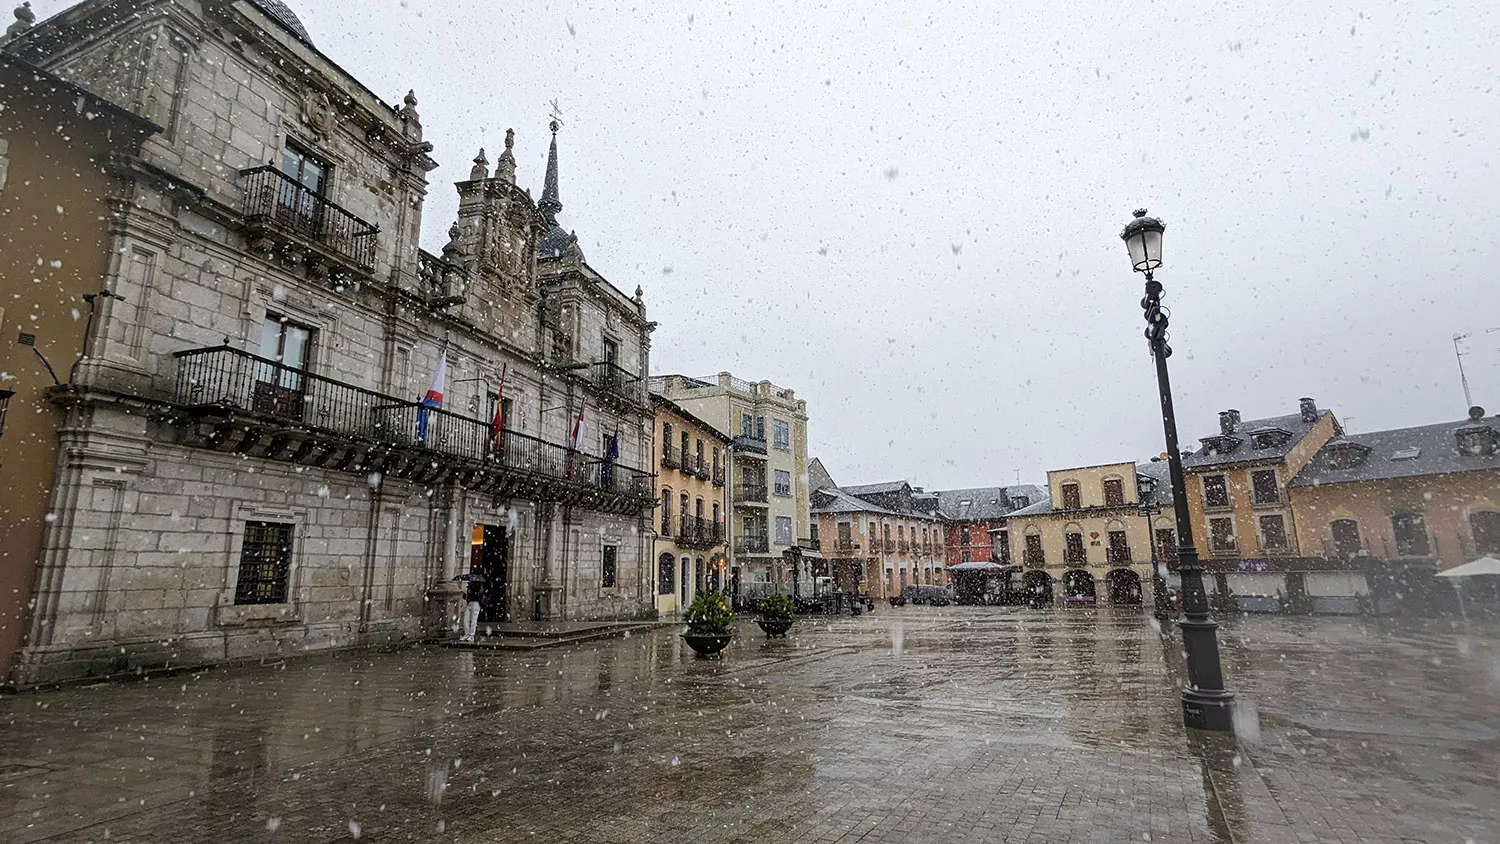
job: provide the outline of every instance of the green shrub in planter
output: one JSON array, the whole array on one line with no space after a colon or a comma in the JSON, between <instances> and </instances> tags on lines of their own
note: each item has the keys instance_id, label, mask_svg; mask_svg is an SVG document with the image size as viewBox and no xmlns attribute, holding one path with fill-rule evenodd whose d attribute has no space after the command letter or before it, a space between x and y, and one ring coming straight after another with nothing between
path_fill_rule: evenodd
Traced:
<instances>
[{"instance_id":1,"label":"green shrub in planter","mask_svg":"<svg viewBox=\"0 0 1500 844\"><path fill-rule=\"evenodd\" d=\"M796 608L795 602L788 596L780 594L772 594L762 599L759 604L758 611L761 617L768 621L789 621L793 619Z\"/></svg>"},{"instance_id":2,"label":"green shrub in planter","mask_svg":"<svg viewBox=\"0 0 1500 844\"><path fill-rule=\"evenodd\" d=\"M945 607L950 605L950 600L944 595L936 595L928 600L929 605L937 607Z\"/></svg>"},{"instance_id":3,"label":"green shrub in planter","mask_svg":"<svg viewBox=\"0 0 1500 844\"><path fill-rule=\"evenodd\" d=\"M726 635L731 633L734 614L722 593L716 592L706 592L698 595L691 604L685 616L689 633L695 635Z\"/></svg>"}]
</instances>

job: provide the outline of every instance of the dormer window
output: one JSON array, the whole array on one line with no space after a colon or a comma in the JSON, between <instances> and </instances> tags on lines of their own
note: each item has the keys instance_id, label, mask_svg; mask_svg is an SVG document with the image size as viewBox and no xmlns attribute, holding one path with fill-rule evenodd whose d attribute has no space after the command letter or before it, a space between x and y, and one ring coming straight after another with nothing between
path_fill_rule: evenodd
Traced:
<instances>
[{"instance_id":1,"label":"dormer window","mask_svg":"<svg viewBox=\"0 0 1500 844\"><path fill-rule=\"evenodd\" d=\"M1328 458L1330 467L1336 469L1347 469L1361 465L1369 455L1370 448L1360 443L1348 442L1344 442L1329 445Z\"/></svg>"},{"instance_id":2,"label":"dormer window","mask_svg":"<svg viewBox=\"0 0 1500 844\"><path fill-rule=\"evenodd\" d=\"M1012 509L1018 510L1029 506L1029 498L1024 496L1011 497L1010 501Z\"/></svg>"},{"instance_id":3,"label":"dormer window","mask_svg":"<svg viewBox=\"0 0 1500 844\"><path fill-rule=\"evenodd\" d=\"M1283 429L1275 428L1264 428L1252 432L1251 437L1252 448L1259 450L1277 448L1286 444L1292 439L1292 433Z\"/></svg>"},{"instance_id":4,"label":"dormer window","mask_svg":"<svg viewBox=\"0 0 1500 844\"><path fill-rule=\"evenodd\" d=\"M1202 439L1205 456L1215 456L1231 454L1244 442L1236 437L1228 436L1216 436Z\"/></svg>"},{"instance_id":5,"label":"dormer window","mask_svg":"<svg viewBox=\"0 0 1500 844\"><path fill-rule=\"evenodd\" d=\"M1500 446L1500 433L1491 425L1471 425L1458 429L1455 434L1458 450L1463 456L1493 456L1497 454L1497 446Z\"/></svg>"}]
</instances>

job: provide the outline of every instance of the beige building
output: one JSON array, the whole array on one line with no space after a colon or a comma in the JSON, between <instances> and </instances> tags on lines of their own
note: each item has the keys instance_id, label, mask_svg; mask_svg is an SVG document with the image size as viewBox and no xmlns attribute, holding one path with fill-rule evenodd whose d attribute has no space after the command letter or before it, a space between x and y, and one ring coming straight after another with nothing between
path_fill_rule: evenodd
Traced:
<instances>
[{"instance_id":1,"label":"beige building","mask_svg":"<svg viewBox=\"0 0 1500 844\"><path fill-rule=\"evenodd\" d=\"M657 511L652 582L656 584L655 607L660 614L681 613L699 592L724 589L729 583L727 533L725 527L728 515L729 437L670 400L654 394L650 397L655 413L655 430L652 463L656 468Z\"/></svg>"},{"instance_id":2,"label":"beige building","mask_svg":"<svg viewBox=\"0 0 1500 844\"><path fill-rule=\"evenodd\" d=\"M1167 462L1140 464L1126 462L1048 472L1049 500L1010 513L1006 527L995 531L1002 565L1022 565L1020 587L1036 602L1047 603L1060 598L1064 603L1137 605L1152 599L1153 562L1176 559L1176 532Z\"/></svg>"},{"instance_id":3,"label":"beige building","mask_svg":"<svg viewBox=\"0 0 1500 844\"><path fill-rule=\"evenodd\" d=\"M828 561L828 573L835 587L844 591L859 591L878 601L900 593L907 585L949 586L944 564L944 527L937 513L937 497L912 487L905 480L887 483L849 487L826 486L814 491L812 515L818 523L822 554Z\"/></svg>"},{"instance_id":4,"label":"beige building","mask_svg":"<svg viewBox=\"0 0 1500 844\"><path fill-rule=\"evenodd\" d=\"M692 378L680 375L655 376L650 389L732 437L733 471L728 480L730 492L730 590L740 597L753 597L792 581L811 581L811 561L816 557L809 516L806 402L797 398L794 392L766 381L750 382L725 373L709 378Z\"/></svg>"}]
</instances>

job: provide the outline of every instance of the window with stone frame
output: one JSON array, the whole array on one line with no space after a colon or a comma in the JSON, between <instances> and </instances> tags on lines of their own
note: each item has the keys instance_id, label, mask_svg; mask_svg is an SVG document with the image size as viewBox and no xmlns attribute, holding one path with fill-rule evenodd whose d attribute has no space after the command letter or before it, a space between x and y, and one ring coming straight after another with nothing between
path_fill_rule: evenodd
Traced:
<instances>
[{"instance_id":1,"label":"window with stone frame","mask_svg":"<svg viewBox=\"0 0 1500 844\"><path fill-rule=\"evenodd\" d=\"M1266 551L1277 552L1289 550L1290 542L1284 518L1281 514L1260 515L1258 520L1261 548Z\"/></svg>"},{"instance_id":2,"label":"window with stone frame","mask_svg":"<svg viewBox=\"0 0 1500 844\"><path fill-rule=\"evenodd\" d=\"M790 450L791 446L790 427L788 422L778 419L773 419L773 447L782 450Z\"/></svg>"},{"instance_id":3,"label":"window with stone frame","mask_svg":"<svg viewBox=\"0 0 1500 844\"><path fill-rule=\"evenodd\" d=\"M669 489L663 489L661 495L661 520L660 531L662 536L671 536L671 523L673 492Z\"/></svg>"},{"instance_id":4,"label":"window with stone frame","mask_svg":"<svg viewBox=\"0 0 1500 844\"><path fill-rule=\"evenodd\" d=\"M1470 514L1468 518L1475 555L1500 555L1500 512L1489 510L1481 510Z\"/></svg>"},{"instance_id":5,"label":"window with stone frame","mask_svg":"<svg viewBox=\"0 0 1500 844\"><path fill-rule=\"evenodd\" d=\"M0 390L0 436L3 436L6 416L8 408L8 402L14 394L11 390Z\"/></svg>"},{"instance_id":6,"label":"window with stone frame","mask_svg":"<svg viewBox=\"0 0 1500 844\"><path fill-rule=\"evenodd\" d=\"M1083 533L1075 531L1066 533L1065 563L1074 564L1085 564L1087 560L1087 553Z\"/></svg>"},{"instance_id":7,"label":"window with stone frame","mask_svg":"<svg viewBox=\"0 0 1500 844\"><path fill-rule=\"evenodd\" d=\"M1003 530L994 534L991 555L992 560L1002 565L1010 565L1012 556L1008 538L1008 531Z\"/></svg>"},{"instance_id":8,"label":"window with stone frame","mask_svg":"<svg viewBox=\"0 0 1500 844\"><path fill-rule=\"evenodd\" d=\"M1025 561L1027 565L1039 566L1045 564L1045 554L1041 535L1037 533L1027 533L1025 537Z\"/></svg>"},{"instance_id":9,"label":"window with stone frame","mask_svg":"<svg viewBox=\"0 0 1500 844\"><path fill-rule=\"evenodd\" d=\"M1223 475L1207 475L1202 478L1204 493L1204 504L1206 508L1227 508L1231 506L1227 477Z\"/></svg>"},{"instance_id":10,"label":"window with stone frame","mask_svg":"<svg viewBox=\"0 0 1500 844\"><path fill-rule=\"evenodd\" d=\"M1330 524L1330 531L1332 538L1332 543L1335 554L1346 559L1351 558L1359 554L1363 548L1363 542L1358 521L1351 519L1335 519Z\"/></svg>"},{"instance_id":11,"label":"window with stone frame","mask_svg":"<svg viewBox=\"0 0 1500 844\"><path fill-rule=\"evenodd\" d=\"M792 517L786 516L777 516L775 520L775 540L778 545L788 546L792 545L793 521Z\"/></svg>"},{"instance_id":12,"label":"window with stone frame","mask_svg":"<svg viewBox=\"0 0 1500 844\"><path fill-rule=\"evenodd\" d=\"M292 556L294 524L260 521L246 521L238 569L234 601L235 605L287 604Z\"/></svg>"},{"instance_id":13,"label":"window with stone frame","mask_svg":"<svg viewBox=\"0 0 1500 844\"><path fill-rule=\"evenodd\" d=\"M613 545L606 545L602 547L601 566L601 588L615 588L617 579L617 563L618 547Z\"/></svg>"},{"instance_id":14,"label":"window with stone frame","mask_svg":"<svg viewBox=\"0 0 1500 844\"><path fill-rule=\"evenodd\" d=\"M1169 528L1160 528L1155 530L1155 534L1158 553L1160 559L1170 561L1177 561L1179 552L1175 529Z\"/></svg>"},{"instance_id":15,"label":"window with stone frame","mask_svg":"<svg viewBox=\"0 0 1500 844\"><path fill-rule=\"evenodd\" d=\"M1396 548L1397 557L1423 557L1431 555L1430 544L1423 515L1416 513L1399 513L1392 516L1391 520Z\"/></svg>"},{"instance_id":16,"label":"window with stone frame","mask_svg":"<svg viewBox=\"0 0 1500 844\"><path fill-rule=\"evenodd\" d=\"M1277 477L1276 469L1262 469L1252 471L1251 475L1252 487L1252 500L1254 504L1260 505L1280 503L1281 499Z\"/></svg>"},{"instance_id":17,"label":"window with stone frame","mask_svg":"<svg viewBox=\"0 0 1500 844\"><path fill-rule=\"evenodd\" d=\"M1105 506L1114 507L1124 506L1125 502L1125 498L1123 480L1111 478L1103 481L1103 490L1105 502Z\"/></svg>"},{"instance_id":18,"label":"window with stone frame","mask_svg":"<svg viewBox=\"0 0 1500 844\"><path fill-rule=\"evenodd\" d=\"M1237 541L1234 531L1233 519L1228 517L1208 519L1208 525L1211 551L1215 553L1231 553L1237 550Z\"/></svg>"},{"instance_id":19,"label":"window with stone frame","mask_svg":"<svg viewBox=\"0 0 1500 844\"><path fill-rule=\"evenodd\" d=\"M1078 483L1069 483L1061 484L1062 503L1063 509L1073 510L1077 509L1081 509L1081 492Z\"/></svg>"},{"instance_id":20,"label":"window with stone frame","mask_svg":"<svg viewBox=\"0 0 1500 844\"><path fill-rule=\"evenodd\" d=\"M1123 530L1109 530L1108 535L1108 562L1117 565L1125 565L1131 563L1131 551L1129 545L1127 532Z\"/></svg>"},{"instance_id":21,"label":"window with stone frame","mask_svg":"<svg viewBox=\"0 0 1500 844\"><path fill-rule=\"evenodd\" d=\"M774 470L774 494L781 497L790 497L792 494L792 485L790 472L786 470Z\"/></svg>"}]
</instances>

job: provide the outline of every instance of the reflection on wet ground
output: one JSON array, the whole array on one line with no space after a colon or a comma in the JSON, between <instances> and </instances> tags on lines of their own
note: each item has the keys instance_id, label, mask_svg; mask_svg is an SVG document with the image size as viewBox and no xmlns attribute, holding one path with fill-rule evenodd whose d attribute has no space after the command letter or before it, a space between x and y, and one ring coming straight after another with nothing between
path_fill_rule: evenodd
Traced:
<instances>
[{"instance_id":1,"label":"reflection on wet ground","mask_svg":"<svg viewBox=\"0 0 1500 844\"><path fill-rule=\"evenodd\" d=\"M1137 612L905 607L856 618L802 620L787 641L766 641L747 619L724 660L696 660L670 629L563 649L525 653L425 650L322 658L0 698L0 839L6 842L657 841L1256 841L1500 841L1500 731L1500 632L1489 628L1311 618L1233 618L1223 629L1226 671L1247 715L1238 741L1189 736L1181 726L1174 685L1182 673L1179 643Z\"/></svg>"}]
</instances>

